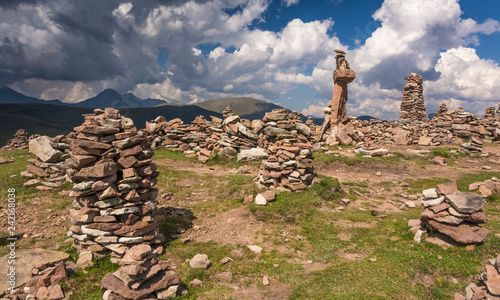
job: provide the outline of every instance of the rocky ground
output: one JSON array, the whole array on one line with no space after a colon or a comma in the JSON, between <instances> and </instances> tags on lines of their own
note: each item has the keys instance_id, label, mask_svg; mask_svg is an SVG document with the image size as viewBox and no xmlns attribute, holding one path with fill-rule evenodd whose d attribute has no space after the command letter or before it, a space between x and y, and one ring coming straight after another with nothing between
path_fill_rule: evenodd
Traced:
<instances>
[{"instance_id":1,"label":"rocky ground","mask_svg":"<svg viewBox=\"0 0 500 300\"><path fill-rule=\"evenodd\" d=\"M246 196L257 194L251 182L258 175L260 163L240 163L224 160L210 160L204 165L194 160L182 158L170 151L158 150L153 160L159 165L159 198L162 221L161 230L167 239L166 253L161 256L177 271L188 294L180 297L188 299L359 299L363 298L448 299L458 292L462 293L488 259L500 253L500 213L500 196L491 195L485 210L489 222L483 226L490 230L485 243L469 247L452 247L427 243L415 244L406 220L418 218L423 209L420 205L421 191L443 182L456 181L460 190L467 190L470 183L500 176L500 146L491 143L483 148L484 156L467 156L457 153L458 146L436 148L388 146L389 156L368 158L355 153L353 147L335 147L315 154L315 170L321 182L301 193L283 193L266 206L242 203ZM69 226L69 210L72 200L68 195L69 185L42 191L22 184L30 180L19 175L31 156L25 149L13 152L0 152L1 156L15 161L0 165L2 196L6 195L6 189L12 187L18 189L17 200L16 232L20 237L17 247L27 249L41 248L68 252L74 260L75 255L66 236ZM90 267L70 278L63 289L68 299L102 299L99 289L101 279L105 274ZM189 263L196 254L207 254L212 264L206 269L193 269ZM3 228L7 228L7 206L1 203L0 218ZM1 256L8 252L5 241L7 230L2 229ZM430 161L438 155L446 158L446 165L442 166ZM263 249L260 254L250 249L253 244ZM91 293L83 293L90 286Z\"/></svg>"}]
</instances>

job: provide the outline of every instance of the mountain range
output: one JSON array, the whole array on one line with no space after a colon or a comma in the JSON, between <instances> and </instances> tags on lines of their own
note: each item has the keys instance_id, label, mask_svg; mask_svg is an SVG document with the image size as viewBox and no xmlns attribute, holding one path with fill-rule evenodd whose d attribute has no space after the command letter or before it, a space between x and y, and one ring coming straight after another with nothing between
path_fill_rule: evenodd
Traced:
<instances>
[{"instance_id":1,"label":"mountain range","mask_svg":"<svg viewBox=\"0 0 500 300\"><path fill-rule=\"evenodd\" d=\"M136 96L132 93L120 94L112 89L106 89L94 97L75 103L66 103L59 100L44 100L24 95L8 87L0 87L0 104L15 103L19 104L22 103L37 103L59 105L88 108L111 107L119 109L126 108L142 108L153 107L164 104L168 104L168 102L160 99L142 99Z\"/></svg>"}]
</instances>

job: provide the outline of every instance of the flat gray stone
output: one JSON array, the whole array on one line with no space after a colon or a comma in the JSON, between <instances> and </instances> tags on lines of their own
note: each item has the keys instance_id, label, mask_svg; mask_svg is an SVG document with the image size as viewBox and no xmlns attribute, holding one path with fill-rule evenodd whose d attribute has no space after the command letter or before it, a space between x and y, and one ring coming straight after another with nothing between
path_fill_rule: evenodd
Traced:
<instances>
[{"instance_id":1,"label":"flat gray stone","mask_svg":"<svg viewBox=\"0 0 500 300\"><path fill-rule=\"evenodd\" d=\"M6 291L10 287L7 282L8 280L8 271L11 266L15 266L16 278L16 287L21 286L28 282L31 277L31 272L33 268L42 264L48 264L52 265L69 258L69 254L62 252L45 250L43 249L31 249L19 250L15 249L15 265L8 263L9 259L9 254L6 255L0 258L0 291Z\"/></svg>"},{"instance_id":2,"label":"flat gray stone","mask_svg":"<svg viewBox=\"0 0 500 300\"><path fill-rule=\"evenodd\" d=\"M43 136L36 138L29 141L29 151L35 155L44 162L48 162L50 163L55 162L59 162L63 153L60 151L52 148L51 143L51 138L47 136Z\"/></svg>"},{"instance_id":3,"label":"flat gray stone","mask_svg":"<svg viewBox=\"0 0 500 300\"><path fill-rule=\"evenodd\" d=\"M196 254L190 261L189 263L192 268L197 268L206 269L210 266L211 262L206 254Z\"/></svg>"},{"instance_id":4,"label":"flat gray stone","mask_svg":"<svg viewBox=\"0 0 500 300\"><path fill-rule=\"evenodd\" d=\"M431 189L424 190L422 193L425 198L438 198L438 196L437 192L435 188L431 188Z\"/></svg>"},{"instance_id":5,"label":"flat gray stone","mask_svg":"<svg viewBox=\"0 0 500 300\"><path fill-rule=\"evenodd\" d=\"M467 214L471 214L481 209L486 203L485 199L475 193L471 192L460 192L445 196L448 198L451 205L457 212Z\"/></svg>"},{"instance_id":6,"label":"flat gray stone","mask_svg":"<svg viewBox=\"0 0 500 300\"><path fill-rule=\"evenodd\" d=\"M269 155L267 153L265 149L259 148L254 148L250 149L245 149L240 151L237 155L237 161L247 161L252 160L267 159Z\"/></svg>"}]
</instances>

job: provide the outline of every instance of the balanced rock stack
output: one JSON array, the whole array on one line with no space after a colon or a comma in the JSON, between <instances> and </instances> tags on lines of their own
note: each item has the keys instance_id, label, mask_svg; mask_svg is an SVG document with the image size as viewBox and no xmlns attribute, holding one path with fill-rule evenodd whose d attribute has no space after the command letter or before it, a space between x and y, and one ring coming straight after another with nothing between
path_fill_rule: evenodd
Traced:
<instances>
[{"instance_id":1,"label":"balanced rock stack","mask_svg":"<svg viewBox=\"0 0 500 300\"><path fill-rule=\"evenodd\" d=\"M466 299L482 300L486 299L489 300L500 299L500 254L495 258L489 259L487 264L481 269L481 275L476 275L474 278L480 282L478 284L474 283L470 283L466 288L466 296L456 293L454 297L455 300L468 300Z\"/></svg>"},{"instance_id":2,"label":"balanced rock stack","mask_svg":"<svg viewBox=\"0 0 500 300\"><path fill-rule=\"evenodd\" d=\"M20 174L27 177L39 176L45 179L41 182L36 178L25 183L25 185L34 185L41 183L36 189L45 190L53 188L60 187L62 182L66 180L65 174L67 170L71 168L72 162L68 153L70 148L69 141L62 136L51 138L47 136L40 136L29 141L29 151L34 154L37 158L27 160L31 164L26 166L26 171Z\"/></svg>"},{"instance_id":3,"label":"balanced rock stack","mask_svg":"<svg viewBox=\"0 0 500 300\"><path fill-rule=\"evenodd\" d=\"M70 196L74 196L73 209L70 210L72 225L68 234L73 237L80 255L98 257L111 251L112 258L122 257L131 245L144 243L151 244L157 252L162 253L163 249L159 244L164 242L164 237L158 232L158 224L155 220L157 189L151 188L156 184L158 173L150 158L155 154L145 136L138 133L131 119L121 116L118 110L111 108L103 110L95 109L93 114L84 115L85 121L81 126L75 127L76 137L71 143L70 155L73 167L67 170L67 175L74 184Z\"/></svg>"},{"instance_id":4,"label":"balanced rock stack","mask_svg":"<svg viewBox=\"0 0 500 300\"><path fill-rule=\"evenodd\" d=\"M413 125L417 125L428 121L428 117L426 111L423 95L423 77L414 73L410 73L412 74L404 79L408 81L404 87L402 100L400 108L400 123L404 124Z\"/></svg>"},{"instance_id":5,"label":"balanced rock stack","mask_svg":"<svg viewBox=\"0 0 500 300\"><path fill-rule=\"evenodd\" d=\"M29 139L31 139L37 137L36 135L30 137L28 136L28 132L24 129L19 129L15 134L13 139L10 139L5 146L2 147L1 150L14 150L18 149L19 150L28 148L28 143Z\"/></svg>"},{"instance_id":6,"label":"balanced rock stack","mask_svg":"<svg viewBox=\"0 0 500 300\"><path fill-rule=\"evenodd\" d=\"M270 155L267 160L263 161L259 174L255 181L258 188L263 189L271 188L279 190L284 190L297 191L302 190L313 183L314 176L314 172L312 152L312 144L308 143L293 142L284 140L279 141L268 149Z\"/></svg>"},{"instance_id":7,"label":"balanced rock stack","mask_svg":"<svg viewBox=\"0 0 500 300\"><path fill-rule=\"evenodd\" d=\"M421 223L423 227L427 229L429 233L438 236L442 234L452 239L455 243L466 244L480 243L485 240L488 230L477 225L487 221L485 214L481 209L486 203L483 197L471 192L459 192L456 187L456 183L448 183L438 185L434 188L423 191L424 198L422 200L422 204L425 208L421 216ZM415 233L421 236L422 232Z\"/></svg>"},{"instance_id":8,"label":"balanced rock stack","mask_svg":"<svg viewBox=\"0 0 500 300\"><path fill-rule=\"evenodd\" d=\"M445 122L450 122L448 127L452 125L451 124L452 119L448 114L448 106L445 104L447 103L442 103L435 114L434 115L431 121L431 122L436 124L437 126L442 127L447 123Z\"/></svg>"},{"instance_id":9,"label":"balanced rock stack","mask_svg":"<svg viewBox=\"0 0 500 300\"><path fill-rule=\"evenodd\" d=\"M132 300L143 299L165 299L172 298L179 294L181 290L179 277L174 271L170 270L167 262L158 260L156 252L147 244L143 244L134 246L127 250L121 261L121 267L113 273L109 273L101 280L102 288L105 292L103 298L107 300L119 300L128 299Z\"/></svg>"}]
</instances>

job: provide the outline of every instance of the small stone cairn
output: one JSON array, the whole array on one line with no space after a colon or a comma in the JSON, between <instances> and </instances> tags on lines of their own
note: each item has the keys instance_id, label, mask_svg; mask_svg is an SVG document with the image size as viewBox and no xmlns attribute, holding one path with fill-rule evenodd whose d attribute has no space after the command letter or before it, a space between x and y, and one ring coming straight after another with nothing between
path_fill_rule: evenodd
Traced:
<instances>
[{"instance_id":1,"label":"small stone cairn","mask_svg":"<svg viewBox=\"0 0 500 300\"><path fill-rule=\"evenodd\" d=\"M423 77L414 73L410 73L412 74L404 79L408 81L404 87L402 100L400 108L400 123L410 125L417 125L428 121L428 117L426 111L423 95Z\"/></svg>"},{"instance_id":2,"label":"small stone cairn","mask_svg":"<svg viewBox=\"0 0 500 300\"><path fill-rule=\"evenodd\" d=\"M42 190L49 190L53 188L58 188L66 179L65 175L67 170L71 168L72 162L68 161L69 157L70 140L61 135L53 138L46 136L41 136L34 138L29 141L29 151L34 154L37 158L27 160L31 164L26 166L26 171L21 172L21 176L30 177L38 176L44 180L32 179L24 184L28 186L41 184L35 188Z\"/></svg>"},{"instance_id":3,"label":"small stone cairn","mask_svg":"<svg viewBox=\"0 0 500 300\"><path fill-rule=\"evenodd\" d=\"M90 256L90 259L100 257L110 252L113 258L121 258L131 246L144 243L152 245L156 252L162 253L164 248L159 244L166 240L158 231L158 223L154 218L157 202L157 189L153 188L157 181L156 164L150 160L154 153L144 135L139 134L131 119L121 116L118 110L110 108L104 110L96 109L93 114L84 115L85 121L81 126L75 127L76 137L71 141L70 156L72 168L67 170L67 176L74 184L70 196L75 197L70 214L72 223L68 235L74 237L74 242L80 254L80 258Z\"/></svg>"},{"instance_id":4,"label":"small stone cairn","mask_svg":"<svg viewBox=\"0 0 500 300\"><path fill-rule=\"evenodd\" d=\"M490 300L499 299L500 297L500 254L495 258L489 259L487 264L481 269L481 274L474 277L480 283L470 283L466 288L466 296L461 295L463 294L456 293L454 297L455 300L469 300L467 299L482 300L486 299Z\"/></svg>"},{"instance_id":5,"label":"small stone cairn","mask_svg":"<svg viewBox=\"0 0 500 300\"><path fill-rule=\"evenodd\" d=\"M486 223L487 220L482 208L486 203L485 199L474 192L458 192L455 182L437 185L435 188L424 190L423 193L424 197L421 202L424 207L424 211L421 215L420 224L413 224L415 227L422 226L415 234L415 241L420 242L426 230L431 235L445 239L447 237L451 238L454 243L463 244L469 244L480 243L485 240L488 230L479 226L482 223Z\"/></svg>"},{"instance_id":6,"label":"small stone cairn","mask_svg":"<svg viewBox=\"0 0 500 300\"><path fill-rule=\"evenodd\" d=\"M29 136L27 131L24 129L19 129L15 134L13 139L10 139L5 146L2 147L1 150L16 150L27 149L29 140L30 140L39 136L38 134L30 136Z\"/></svg>"},{"instance_id":7,"label":"small stone cairn","mask_svg":"<svg viewBox=\"0 0 500 300\"><path fill-rule=\"evenodd\" d=\"M104 293L103 299L108 300L121 300L125 299L129 300L146 299L167 299L172 298L181 293L180 280L179 276L173 271L169 269L169 264L165 261L159 261L156 253L147 243L134 246L127 250L121 261L121 267L113 273L109 273L103 278L101 282Z\"/></svg>"}]
</instances>

